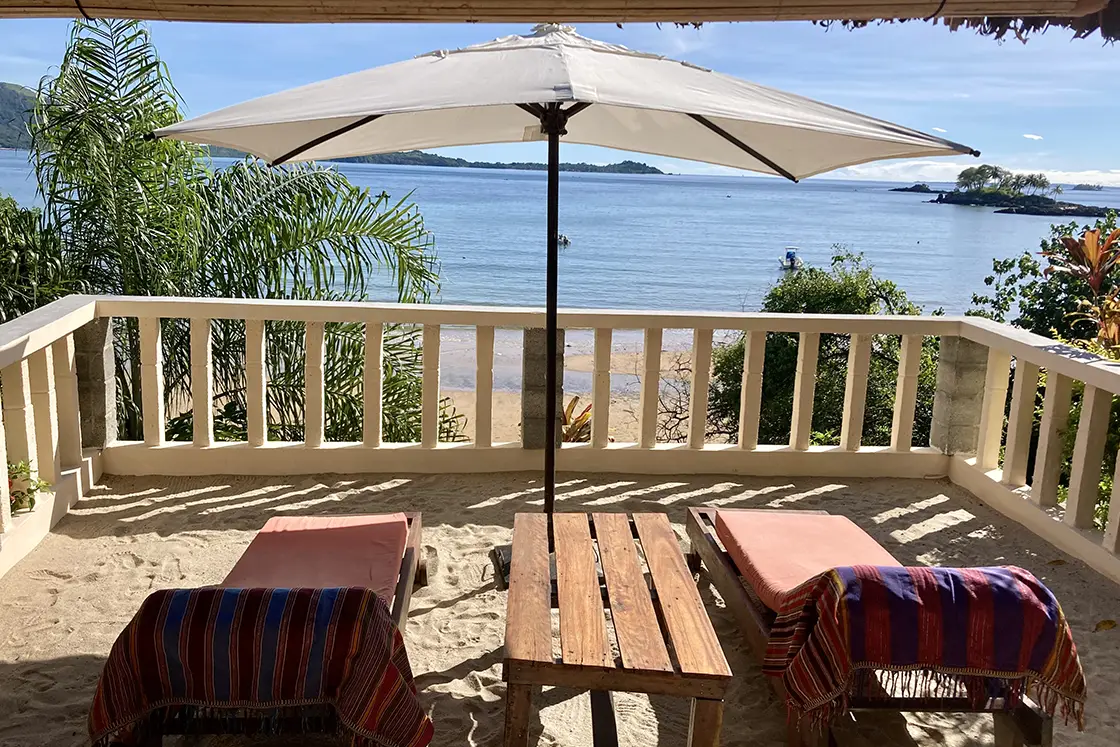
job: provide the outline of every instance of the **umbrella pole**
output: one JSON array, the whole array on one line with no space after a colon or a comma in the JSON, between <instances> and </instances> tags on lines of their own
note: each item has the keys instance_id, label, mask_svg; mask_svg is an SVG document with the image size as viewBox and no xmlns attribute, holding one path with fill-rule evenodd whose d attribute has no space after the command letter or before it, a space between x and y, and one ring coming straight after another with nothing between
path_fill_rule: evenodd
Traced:
<instances>
[{"instance_id":1,"label":"umbrella pole","mask_svg":"<svg viewBox=\"0 0 1120 747\"><path fill-rule=\"evenodd\" d=\"M557 372L558 318L558 212L559 190L559 143L560 133L558 128L549 128L548 139L547 233L546 326L546 377L544 483L544 510L551 517L554 510L555 494L555 469L557 442L557 406L558 376ZM552 545L552 523L550 518L549 529L550 549Z\"/></svg>"}]
</instances>

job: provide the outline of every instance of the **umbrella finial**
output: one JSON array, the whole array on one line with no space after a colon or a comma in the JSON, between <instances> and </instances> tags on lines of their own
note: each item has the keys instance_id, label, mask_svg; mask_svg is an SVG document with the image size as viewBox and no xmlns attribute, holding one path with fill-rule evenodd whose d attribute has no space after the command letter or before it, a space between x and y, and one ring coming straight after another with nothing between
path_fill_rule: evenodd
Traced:
<instances>
[{"instance_id":1,"label":"umbrella finial","mask_svg":"<svg viewBox=\"0 0 1120 747\"><path fill-rule=\"evenodd\" d=\"M540 23L532 27L533 36L543 36L554 33L575 33L575 27L570 25L555 23Z\"/></svg>"}]
</instances>

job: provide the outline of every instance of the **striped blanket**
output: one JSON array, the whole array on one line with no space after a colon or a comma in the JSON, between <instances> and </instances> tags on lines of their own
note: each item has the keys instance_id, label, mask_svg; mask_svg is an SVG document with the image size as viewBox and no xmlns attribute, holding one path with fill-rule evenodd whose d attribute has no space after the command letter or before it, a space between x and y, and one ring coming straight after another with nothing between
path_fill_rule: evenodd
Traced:
<instances>
[{"instance_id":1,"label":"striped blanket","mask_svg":"<svg viewBox=\"0 0 1120 747\"><path fill-rule=\"evenodd\" d=\"M87 725L94 747L115 743L138 744L171 723L188 731L204 722L210 727L226 724L232 732L244 731L247 717L258 724L254 730L279 731L283 724L314 730L326 723L348 736L352 745L387 747L422 747L431 741L434 729L418 700L401 634L392 621L387 605L371 591L358 588L310 589L203 589L157 591L149 596L113 645L100 678Z\"/></svg>"},{"instance_id":2,"label":"striped blanket","mask_svg":"<svg viewBox=\"0 0 1120 747\"><path fill-rule=\"evenodd\" d=\"M1087 687L1069 627L1053 594L1030 572L1014 567L960 569L858 566L837 568L807 582L790 595L773 624L764 661L765 674L783 679L791 721L809 718L819 726L833 721L847 711L850 698L885 696L967 698L976 708L1002 697L1004 708L1013 709L1028 692L1051 715L1060 707L1062 716L1082 726Z\"/></svg>"}]
</instances>

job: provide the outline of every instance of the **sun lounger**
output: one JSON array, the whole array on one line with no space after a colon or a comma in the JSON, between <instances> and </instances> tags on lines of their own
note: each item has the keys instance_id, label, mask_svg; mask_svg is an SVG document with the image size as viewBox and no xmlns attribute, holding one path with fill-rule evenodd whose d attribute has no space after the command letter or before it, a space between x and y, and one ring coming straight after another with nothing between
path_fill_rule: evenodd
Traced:
<instances>
[{"instance_id":1,"label":"sun lounger","mask_svg":"<svg viewBox=\"0 0 1120 747\"><path fill-rule=\"evenodd\" d=\"M427 744L432 726L418 705L400 630L407 615L412 588L426 581L421 552L421 514L398 514L342 517L276 517L267 522L220 585L201 589L167 590L151 594L115 644L101 676L90 718L91 741L97 744L160 744L163 735L239 733L256 734L344 732L357 744Z\"/></svg>"},{"instance_id":2,"label":"sun lounger","mask_svg":"<svg viewBox=\"0 0 1120 747\"><path fill-rule=\"evenodd\" d=\"M968 677L940 674L926 679L901 673L908 690L905 698L880 680L875 671L856 670L861 687L835 702L836 710L822 710L829 718L800 720L793 698L787 698L787 677L774 671L776 653L797 636L805 643L805 630L815 625L816 610L799 619L795 614L801 601L833 583L841 585L840 572L905 578L908 573L890 553L849 519L813 511L689 509L687 530L691 541L690 566L695 572L703 567L736 619L755 657L762 662L778 697L790 706L790 745L834 745L829 720L838 713L873 709L900 712L991 712L995 718L996 742L999 746L1051 745L1055 703L1072 703L1054 696L1045 710L1029 698L1005 702L998 692L976 694L975 687L962 697ZM891 609L882 609L878 618L888 628L883 638L890 640L892 622L917 635L912 618L890 621ZM1069 650L1062 651L1064 661L1073 660L1067 673L1072 683L1085 685L1071 640ZM821 661L837 653L833 649L809 662L806 679L813 683ZM844 607L835 637L847 643L846 616L851 607ZM850 620L852 625L872 624L873 614ZM907 613L933 614L916 603ZM937 569L936 573L968 573L951 569ZM870 590L860 604L871 607ZM992 686L1006 680L979 680ZM950 610L943 619L954 619ZM854 655L844 663L860 660ZM1004 569L986 569L990 574ZM806 658L799 663L805 671Z\"/></svg>"}]
</instances>

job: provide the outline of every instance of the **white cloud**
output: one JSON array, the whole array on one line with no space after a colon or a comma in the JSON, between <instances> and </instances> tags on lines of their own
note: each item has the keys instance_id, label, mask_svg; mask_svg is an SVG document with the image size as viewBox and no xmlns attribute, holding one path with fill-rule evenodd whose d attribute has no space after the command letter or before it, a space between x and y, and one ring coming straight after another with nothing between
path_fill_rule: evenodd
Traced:
<instances>
[{"instance_id":1,"label":"white cloud","mask_svg":"<svg viewBox=\"0 0 1120 747\"><path fill-rule=\"evenodd\" d=\"M887 161L850 167L822 176L828 178L880 181L950 183L954 182L960 170L970 165L976 165L977 161L971 158L961 159L912 160ZM1107 186L1120 187L1120 169L1075 171L1036 169L1011 169L1016 172L1041 171L1055 184L1095 183Z\"/></svg>"},{"instance_id":2,"label":"white cloud","mask_svg":"<svg viewBox=\"0 0 1120 747\"><path fill-rule=\"evenodd\" d=\"M1044 139L1042 136L1035 134L1023 134L1023 137L1027 139L1036 141L1040 141Z\"/></svg>"},{"instance_id":3,"label":"white cloud","mask_svg":"<svg viewBox=\"0 0 1120 747\"><path fill-rule=\"evenodd\" d=\"M936 127L931 128L934 132L943 133L947 133L947 130L942 128Z\"/></svg>"}]
</instances>

